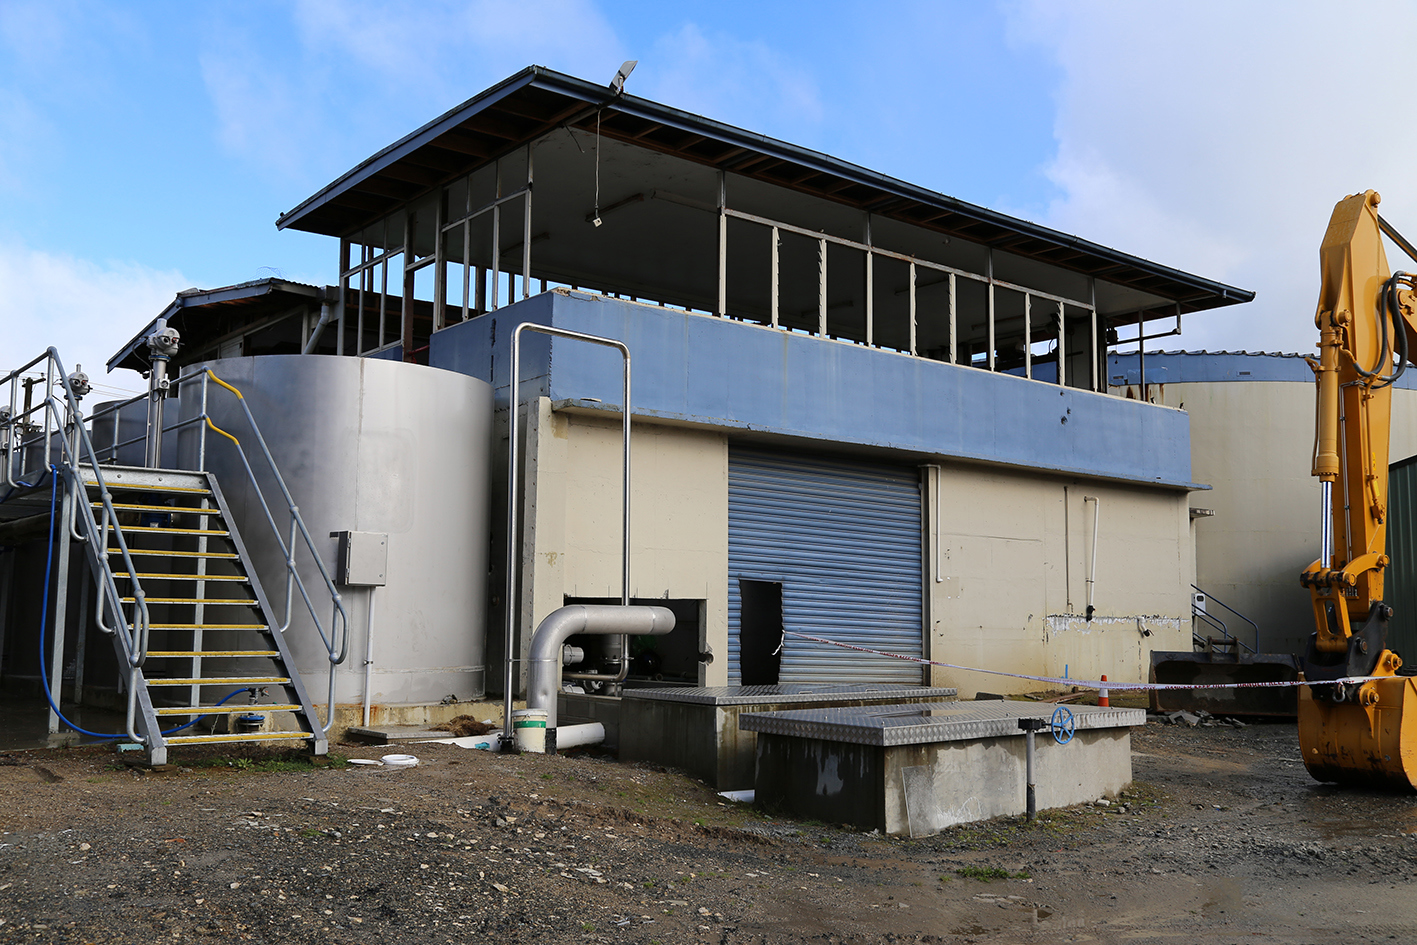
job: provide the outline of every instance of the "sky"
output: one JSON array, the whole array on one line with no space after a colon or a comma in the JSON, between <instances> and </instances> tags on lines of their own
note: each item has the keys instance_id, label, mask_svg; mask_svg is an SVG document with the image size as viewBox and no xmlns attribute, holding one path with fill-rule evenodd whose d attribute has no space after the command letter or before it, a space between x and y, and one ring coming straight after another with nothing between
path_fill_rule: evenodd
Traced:
<instances>
[{"instance_id":1,"label":"sky","mask_svg":"<svg viewBox=\"0 0 1417 945\"><path fill-rule=\"evenodd\" d=\"M840 157L929 188L1258 293L1255 302L1186 318L1183 335L1157 344L1168 349L1312 351L1318 244L1335 201L1350 193L1377 188L1385 218L1417 239L1417 124L1405 119L1417 22L1415 2L1129 2L1017 0L853 3L817 0L808 17L798 2L421 1L303 0L200 3L0 0L0 371L8 371L54 344L68 366L81 362L105 394L142 385L131 371L103 376L103 362L180 292L275 276L317 284L335 282L336 241L275 228L276 218L376 151L530 63L607 83L624 59L640 60L626 89L645 97ZM1393 268L1417 267L1389 248Z\"/></svg>"}]
</instances>

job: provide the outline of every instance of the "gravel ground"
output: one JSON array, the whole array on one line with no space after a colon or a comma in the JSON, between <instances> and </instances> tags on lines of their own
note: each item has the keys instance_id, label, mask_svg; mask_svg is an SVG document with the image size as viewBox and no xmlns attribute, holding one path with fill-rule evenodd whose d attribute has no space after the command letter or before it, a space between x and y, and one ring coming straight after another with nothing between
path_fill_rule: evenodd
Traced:
<instances>
[{"instance_id":1,"label":"gravel ground","mask_svg":"<svg viewBox=\"0 0 1417 945\"><path fill-rule=\"evenodd\" d=\"M1417 941L1415 797L1330 787L1311 782L1300 763L1292 724L1184 728L1154 721L1133 734L1135 784L1112 803L1047 812L1034 825L1008 817L913 841L767 817L677 773L589 755L507 757L437 745L416 746L421 765L404 770L309 764L262 753L182 754L163 772L128 770L103 748L0 754L0 942L124 942L709 943L1318 942ZM384 750L342 748L348 757L376 757Z\"/></svg>"}]
</instances>

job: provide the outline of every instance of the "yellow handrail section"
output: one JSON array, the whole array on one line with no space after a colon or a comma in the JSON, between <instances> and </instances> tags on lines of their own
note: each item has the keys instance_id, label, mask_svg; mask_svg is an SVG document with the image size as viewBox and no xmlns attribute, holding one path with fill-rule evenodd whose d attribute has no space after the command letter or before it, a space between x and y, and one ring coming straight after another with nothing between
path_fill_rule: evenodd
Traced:
<instances>
[{"instance_id":1,"label":"yellow handrail section","mask_svg":"<svg viewBox=\"0 0 1417 945\"><path fill-rule=\"evenodd\" d=\"M233 386L222 380L211 371L208 368L205 372L210 379L231 392L240 400L245 400L240 391ZM239 447L240 443L236 437L224 430L218 427L211 421L210 417L206 417L205 421L208 428L217 433L226 437Z\"/></svg>"}]
</instances>

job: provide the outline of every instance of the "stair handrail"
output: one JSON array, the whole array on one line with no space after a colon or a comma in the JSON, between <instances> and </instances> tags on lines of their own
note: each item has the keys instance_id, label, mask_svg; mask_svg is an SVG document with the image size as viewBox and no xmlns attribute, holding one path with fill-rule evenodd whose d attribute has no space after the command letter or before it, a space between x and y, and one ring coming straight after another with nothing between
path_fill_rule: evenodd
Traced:
<instances>
[{"instance_id":1,"label":"stair handrail","mask_svg":"<svg viewBox=\"0 0 1417 945\"><path fill-rule=\"evenodd\" d=\"M129 668L126 734L136 742L147 745L151 739L135 731L139 673L147 658L150 622L146 599L122 529L114 527L118 517L82 413L81 405L55 347L48 347L45 352L0 379L0 387L9 387L9 410L0 420L0 453L4 459L4 480L10 491L24 484L15 479L15 457L42 436L45 467L50 475L61 474L70 497L70 517L59 526L91 547L95 582L100 598L94 619L101 632L118 639ZM122 602L106 552L111 538L115 540L133 587L134 609L131 627L123 613ZM17 402L18 387L25 373L44 361L44 398L21 411ZM78 468L85 457L91 465L102 508L102 524L95 516ZM26 437L23 427L36 412L44 416L43 430ZM59 466L51 462L57 432L59 444ZM110 607L114 615L113 627L103 617ZM56 386L63 392L63 404L53 395ZM75 526L82 523L83 535Z\"/></svg>"},{"instance_id":2,"label":"stair handrail","mask_svg":"<svg viewBox=\"0 0 1417 945\"><path fill-rule=\"evenodd\" d=\"M173 381L173 389L194 381L201 381L200 413L164 429L169 431L195 425L199 430L199 466L206 471L207 430L222 435L234 445L267 523L284 557L286 568L286 590L282 625L272 630L283 634L292 624L294 598L297 590L325 647L330 665L327 714L323 729L327 733L334 721L335 688L335 666L343 663L348 656L348 617L340 594L306 525L243 394L235 387L219 378L209 368L201 367ZM215 424L208 412L209 381L232 393L242 411L289 514L289 540L285 539L244 447L238 438ZM328 634L296 562L297 538L301 540L315 563L332 603Z\"/></svg>"},{"instance_id":3,"label":"stair handrail","mask_svg":"<svg viewBox=\"0 0 1417 945\"><path fill-rule=\"evenodd\" d=\"M1195 584L1190 584L1193 590L1204 595L1208 602L1217 604L1249 625L1254 633L1255 646L1251 647L1239 639L1237 634L1235 638L1238 644L1253 653L1257 653L1259 640L1259 627L1255 622L1237 610L1223 602ZM1226 631L1227 637L1232 636ZM1193 613L1195 608L1193 602Z\"/></svg>"}]
</instances>

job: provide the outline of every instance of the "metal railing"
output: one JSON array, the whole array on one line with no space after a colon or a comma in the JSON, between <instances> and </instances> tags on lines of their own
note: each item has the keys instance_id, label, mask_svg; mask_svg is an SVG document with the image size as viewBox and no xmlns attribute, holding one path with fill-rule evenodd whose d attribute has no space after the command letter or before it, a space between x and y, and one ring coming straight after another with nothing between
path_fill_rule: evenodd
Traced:
<instances>
[{"instance_id":1,"label":"metal railing","mask_svg":"<svg viewBox=\"0 0 1417 945\"><path fill-rule=\"evenodd\" d=\"M1196 606L1193 598L1192 615L1208 625L1219 629L1225 642L1229 645L1233 644L1254 653L1258 651L1259 628L1256 623L1238 611L1216 598L1208 592L1192 584L1192 590L1204 595L1208 603L1217 604L1252 628L1255 641L1253 646L1245 643L1229 631L1225 622L1215 615L1210 614Z\"/></svg>"},{"instance_id":2,"label":"metal railing","mask_svg":"<svg viewBox=\"0 0 1417 945\"><path fill-rule=\"evenodd\" d=\"M0 455L3 459L6 494L0 501L8 500L17 488L34 488L42 479L27 483L18 477L35 472L64 477L67 512L61 519L66 535L88 544L96 564L93 571L99 599L94 618L101 633L117 638L128 668L127 735L144 745L148 741L136 732L137 684L147 656L150 621L144 593L123 532L116 526L117 514L83 418L79 400L54 347L0 379L0 388L8 389L8 411L0 416ZM131 624L123 608L123 600L108 562L110 541L115 543L133 586L133 610ZM80 468L85 459L91 469L99 496L102 516L96 517L88 496ZM43 384L43 395L35 402L33 387ZM26 386L25 405L20 405L19 387ZM42 363L37 379L25 377Z\"/></svg>"},{"instance_id":3,"label":"metal railing","mask_svg":"<svg viewBox=\"0 0 1417 945\"><path fill-rule=\"evenodd\" d=\"M136 741L146 743L134 730L139 671L147 659L149 620L145 596L121 529L116 527L116 514L100 463L115 463L122 448L146 442L151 432L120 440L123 409L150 398L148 393L108 404L85 419L54 347L46 353L0 379L0 388L9 385L9 413L0 412L0 453L4 458L5 484L9 490L34 486L16 478L28 471L32 453L38 452L45 468L51 467L56 439L67 488L84 492L78 466L86 460L102 499L101 523L88 502L72 501L67 526L75 539L89 544L99 566L94 569L102 603L95 613L99 629L108 635L119 633L130 668L128 699L128 735ZM335 667L346 660L348 648L348 618L341 597L242 393L203 367L177 378L170 387L180 394L184 385L200 384L200 413L163 427L164 434L192 427L198 428L198 470L207 472L207 431L217 432L234 446L285 564L285 593L281 625L270 629L283 634L291 626L297 592L311 618L330 661L326 720L322 729L327 732L334 721ZM288 514L288 528L284 535L247 454L238 437L216 426L208 412L210 382L214 382L234 395ZM322 619L295 557L300 543L308 550L333 605L327 626ZM133 586L134 612L131 627L122 610L122 601L105 554L112 534ZM46 362L39 379L27 381L32 387L43 383L46 394L40 402L20 404L19 389L40 362ZM96 449L89 428L111 417L113 433L108 447ZM61 388L66 402L61 405L50 393ZM111 626L104 620L111 607L116 617ZM29 419L39 414L43 423Z\"/></svg>"}]
</instances>

